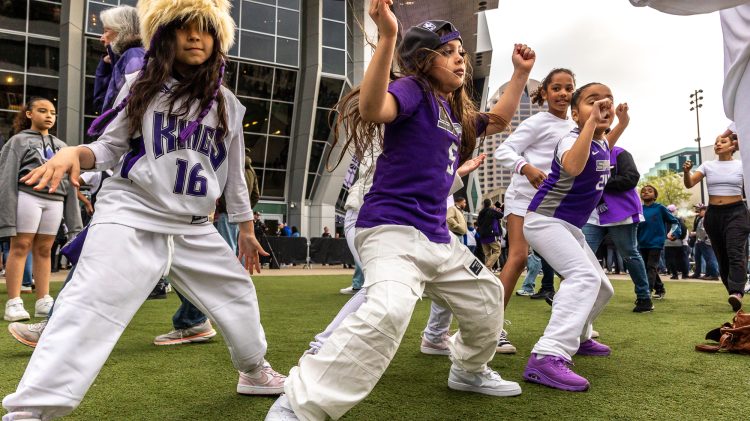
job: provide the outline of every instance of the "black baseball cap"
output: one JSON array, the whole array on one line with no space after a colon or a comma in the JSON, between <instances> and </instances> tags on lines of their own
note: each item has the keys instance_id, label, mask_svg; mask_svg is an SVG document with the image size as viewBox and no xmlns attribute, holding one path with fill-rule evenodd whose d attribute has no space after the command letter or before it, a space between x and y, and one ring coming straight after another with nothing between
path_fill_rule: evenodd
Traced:
<instances>
[{"instance_id":1,"label":"black baseball cap","mask_svg":"<svg viewBox=\"0 0 750 421\"><path fill-rule=\"evenodd\" d=\"M399 49L399 56L404 63L413 63L418 61L426 55L425 49L434 50L446 43L456 39L462 42L460 33L456 27L450 22L441 20L429 20L410 28L404 33ZM441 36L437 34L444 30L447 32Z\"/></svg>"}]
</instances>

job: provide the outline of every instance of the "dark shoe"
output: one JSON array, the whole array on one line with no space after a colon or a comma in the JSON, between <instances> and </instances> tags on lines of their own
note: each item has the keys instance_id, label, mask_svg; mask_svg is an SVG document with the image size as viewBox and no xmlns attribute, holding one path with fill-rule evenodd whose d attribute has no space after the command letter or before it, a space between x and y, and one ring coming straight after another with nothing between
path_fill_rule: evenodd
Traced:
<instances>
[{"instance_id":1,"label":"dark shoe","mask_svg":"<svg viewBox=\"0 0 750 421\"><path fill-rule=\"evenodd\" d=\"M158 299L167 299L167 285L165 282L159 281L147 298L147 300Z\"/></svg>"},{"instance_id":2,"label":"dark shoe","mask_svg":"<svg viewBox=\"0 0 750 421\"><path fill-rule=\"evenodd\" d=\"M677 275L671 275L669 279L675 280L679 279Z\"/></svg>"},{"instance_id":3,"label":"dark shoe","mask_svg":"<svg viewBox=\"0 0 750 421\"><path fill-rule=\"evenodd\" d=\"M713 276L705 275L701 277L700 278L700 279L705 280L719 280L719 277L717 276Z\"/></svg>"},{"instance_id":4,"label":"dark shoe","mask_svg":"<svg viewBox=\"0 0 750 421\"><path fill-rule=\"evenodd\" d=\"M545 302L552 307L555 294L555 292L554 291L550 291L545 298Z\"/></svg>"},{"instance_id":5,"label":"dark shoe","mask_svg":"<svg viewBox=\"0 0 750 421\"><path fill-rule=\"evenodd\" d=\"M660 291L654 293L653 296L654 299L661 300L665 298L666 292L667 291Z\"/></svg>"},{"instance_id":6,"label":"dark shoe","mask_svg":"<svg viewBox=\"0 0 750 421\"><path fill-rule=\"evenodd\" d=\"M530 296L531 299L546 299L547 295L551 292L554 296L554 291L541 290L541 288L538 292Z\"/></svg>"},{"instance_id":7,"label":"dark shoe","mask_svg":"<svg viewBox=\"0 0 750 421\"><path fill-rule=\"evenodd\" d=\"M700 274L696 273L694 273L689 275L689 278L694 279L698 279L702 278Z\"/></svg>"},{"instance_id":8,"label":"dark shoe","mask_svg":"<svg viewBox=\"0 0 750 421\"><path fill-rule=\"evenodd\" d=\"M635 305L633 312L640 313L649 312L653 311L654 307L651 298L641 299L640 298L636 300Z\"/></svg>"},{"instance_id":9,"label":"dark shoe","mask_svg":"<svg viewBox=\"0 0 750 421\"><path fill-rule=\"evenodd\" d=\"M742 307L742 298L743 298L742 294L738 293L734 293L729 295L728 301L731 306L733 311L735 312L739 311Z\"/></svg>"}]
</instances>

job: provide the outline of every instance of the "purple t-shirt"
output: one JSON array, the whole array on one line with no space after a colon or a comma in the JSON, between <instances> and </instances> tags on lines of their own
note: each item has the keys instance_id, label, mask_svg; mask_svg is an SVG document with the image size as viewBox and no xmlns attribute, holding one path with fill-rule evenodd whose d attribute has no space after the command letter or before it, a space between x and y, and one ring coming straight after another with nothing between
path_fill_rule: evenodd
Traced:
<instances>
[{"instance_id":1,"label":"purple t-shirt","mask_svg":"<svg viewBox=\"0 0 750 421\"><path fill-rule=\"evenodd\" d=\"M605 142L592 141L588 158L583 170L577 177L569 174L562 168L561 159L562 153L570 149L580 134L578 127L560 140L556 149L549 177L542 184L529 205L528 210L547 216L558 218L580 228L586 223L590 215L601 199L604 188L610 175L610 154L609 149Z\"/></svg>"},{"instance_id":2,"label":"purple t-shirt","mask_svg":"<svg viewBox=\"0 0 750 421\"><path fill-rule=\"evenodd\" d=\"M424 234L430 241L438 243L449 243L451 239L446 220L447 200L459 160L461 125L456 122L448 102L441 98L442 108L427 85L412 77L398 79L390 83L388 90L396 99L399 109L398 115L394 121L385 125L383 153L377 159L373 185L366 195L356 223L357 228L370 228L383 225L400 225L413 226ZM486 122L480 116L477 120L477 134L485 130Z\"/></svg>"}]
</instances>

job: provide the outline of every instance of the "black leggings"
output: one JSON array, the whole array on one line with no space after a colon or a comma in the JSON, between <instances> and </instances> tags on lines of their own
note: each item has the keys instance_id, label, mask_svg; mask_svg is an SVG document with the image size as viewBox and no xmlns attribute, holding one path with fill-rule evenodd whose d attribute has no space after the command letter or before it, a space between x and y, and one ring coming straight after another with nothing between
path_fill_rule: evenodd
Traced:
<instances>
[{"instance_id":1,"label":"black leggings","mask_svg":"<svg viewBox=\"0 0 750 421\"><path fill-rule=\"evenodd\" d=\"M740 202L724 205L709 205L706 212L704 226L710 240L718 261L720 276L729 294L743 293L747 278L747 251L748 235L750 235L750 214L744 202Z\"/></svg>"}]
</instances>

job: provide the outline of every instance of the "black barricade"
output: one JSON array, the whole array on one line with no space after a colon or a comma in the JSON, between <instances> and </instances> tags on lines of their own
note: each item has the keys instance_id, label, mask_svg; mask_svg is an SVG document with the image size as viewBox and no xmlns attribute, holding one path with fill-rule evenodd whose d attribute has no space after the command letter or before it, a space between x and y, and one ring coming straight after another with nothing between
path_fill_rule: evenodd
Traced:
<instances>
[{"instance_id":1,"label":"black barricade","mask_svg":"<svg viewBox=\"0 0 750 421\"><path fill-rule=\"evenodd\" d=\"M303 237L277 237L263 236L260 240L261 245L265 251L273 255L269 258L262 259L262 261L270 261L272 268L277 268L275 263L282 264L305 264L307 255L307 239ZM275 262L273 259L275 256Z\"/></svg>"},{"instance_id":2,"label":"black barricade","mask_svg":"<svg viewBox=\"0 0 750 421\"><path fill-rule=\"evenodd\" d=\"M327 264L345 264L354 265L354 260L346 240L345 239L325 238L310 238L310 257L312 263Z\"/></svg>"}]
</instances>

